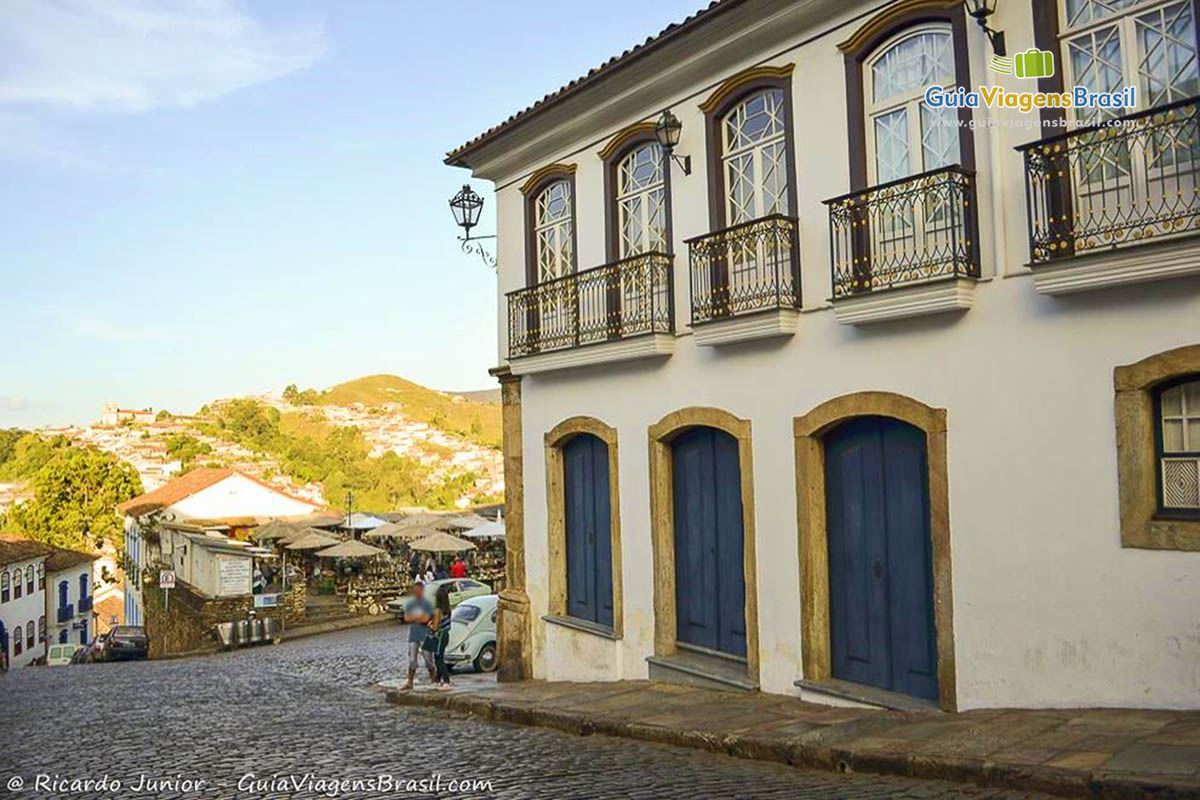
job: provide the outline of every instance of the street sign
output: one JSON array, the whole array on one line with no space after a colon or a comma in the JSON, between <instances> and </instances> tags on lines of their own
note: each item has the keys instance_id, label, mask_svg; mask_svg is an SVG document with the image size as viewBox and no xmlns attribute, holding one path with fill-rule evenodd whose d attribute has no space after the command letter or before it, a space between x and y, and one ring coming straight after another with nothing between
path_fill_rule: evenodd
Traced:
<instances>
[{"instance_id":1,"label":"street sign","mask_svg":"<svg viewBox=\"0 0 1200 800\"><path fill-rule=\"evenodd\" d=\"M163 589L171 589L175 588L175 572L171 570L161 570L159 577L159 586Z\"/></svg>"}]
</instances>

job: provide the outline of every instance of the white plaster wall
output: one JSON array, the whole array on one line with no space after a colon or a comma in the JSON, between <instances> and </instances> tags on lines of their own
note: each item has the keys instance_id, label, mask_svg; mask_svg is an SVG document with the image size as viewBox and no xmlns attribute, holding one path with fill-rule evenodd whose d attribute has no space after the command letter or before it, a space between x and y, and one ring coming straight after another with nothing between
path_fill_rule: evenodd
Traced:
<instances>
[{"instance_id":1,"label":"white plaster wall","mask_svg":"<svg viewBox=\"0 0 1200 800\"><path fill-rule=\"evenodd\" d=\"M975 134L984 276L970 312L855 329L837 323L825 300L830 296L828 218L821 201L849 190L843 59L835 45L854 31L852 24L766 62L792 63L804 313L794 338L698 349L688 334L688 272L685 239L709 230L702 117L696 105L732 70L709 76L670 106L685 126L678 154L693 156L691 177L672 167L677 327L677 353L664 361L637 362L530 376L523 380L525 521L529 592L534 620L534 667L537 677L588 679L645 678L653 641L647 428L666 413L688 405L715 405L753 422L762 688L790 695L801 672L799 566L791 418L839 394L862 390L890 390L948 410L948 452L958 697L961 708L1000 706L1200 706L1200 554L1120 548L1112 380L1113 367L1200 340L1200 281L1190 279L1053 299L1036 294L1024 263L1028 256L1022 162L1012 147L1038 137L1018 112L990 112L1013 127L983 128ZM568 415L593 415L619 429L625 636L615 643L547 625L547 548L543 434ZM603 180L597 151L617 127L579 132L578 143L498 181L500 356L507 350L503 292L524 286L523 200L518 188L530 171L555 160L576 164L579 269L604 263ZM1033 44L1028 4L1004 2L995 21L1015 53ZM976 86L999 77L982 69L985 41L972 24L969 45ZM624 124L656 117L662 105L632 112ZM761 62L768 53L747 52L743 67ZM1007 76L998 82L1011 89L1032 88ZM807 39L813 31L795 31L794 42ZM847 16L866 7L846 5Z\"/></svg>"},{"instance_id":2,"label":"white plaster wall","mask_svg":"<svg viewBox=\"0 0 1200 800\"><path fill-rule=\"evenodd\" d=\"M318 509L316 505L289 497L240 474L235 474L170 506L168 510L183 518L198 519L216 519L232 517L283 517L308 515Z\"/></svg>"},{"instance_id":3,"label":"white plaster wall","mask_svg":"<svg viewBox=\"0 0 1200 800\"><path fill-rule=\"evenodd\" d=\"M9 635L9 668L25 666L46 653L44 643L38 640L38 621L46 612L47 606L45 593L38 588L36 576L38 564L44 561L46 557L42 556L37 558L6 565L2 568L11 574L16 568L20 570L23 582L26 568L32 564L35 573L34 592L25 593L26 584L22 584L22 597L13 600L12 585L10 581L10 601L0 604L0 616ZM30 620L34 623L35 637L34 647L26 649L25 627ZM13 656L13 644L18 624L21 628L22 650L21 655Z\"/></svg>"}]
</instances>

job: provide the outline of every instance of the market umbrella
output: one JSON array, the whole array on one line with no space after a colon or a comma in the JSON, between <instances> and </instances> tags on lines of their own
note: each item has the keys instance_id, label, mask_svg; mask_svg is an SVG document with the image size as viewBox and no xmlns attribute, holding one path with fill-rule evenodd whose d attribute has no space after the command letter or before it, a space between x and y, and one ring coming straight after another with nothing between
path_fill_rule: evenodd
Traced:
<instances>
[{"instance_id":1,"label":"market umbrella","mask_svg":"<svg viewBox=\"0 0 1200 800\"><path fill-rule=\"evenodd\" d=\"M434 524L434 527L445 530L471 530L487 524L489 521L485 518L477 514L471 513L465 515L449 518Z\"/></svg>"},{"instance_id":2,"label":"market umbrella","mask_svg":"<svg viewBox=\"0 0 1200 800\"><path fill-rule=\"evenodd\" d=\"M291 550L307 550L324 548L339 544L340 540L326 535L323 533L314 529L307 529L301 533L303 534L286 544L286 549Z\"/></svg>"},{"instance_id":3,"label":"market umbrella","mask_svg":"<svg viewBox=\"0 0 1200 800\"><path fill-rule=\"evenodd\" d=\"M492 522L488 522L471 530L466 531L461 535L474 539L503 539L505 535L505 527L503 522L496 521Z\"/></svg>"},{"instance_id":4,"label":"market umbrella","mask_svg":"<svg viewBox=\"0 0 1200 800\"><path fill-rule=\"evenodd\" d=\"M359 512L354 512L345 518L342 527L353 530L371 530L379 527L385 524L385 521L371 515Z\"/></svg>"},{"instance_id":5,"label":"market umbrella","mask_svg":"<svg viewBox=\"0 0 1200 800\"><path fill-rule=\"evenodd\" d=\"M396 523L387 523L363 534L364 539L389 539L408 540L420 538L430 532L430 529L414 526L404 527Z\"/></svg>"},{"instance_id":6,"label":"market umbrella","mask_svg":"<svg viewBox=\"0 0 1200 800\"><path fill-rule=\"evenodd\" d=\"M445 515L426 512L420 512L404 518L392 524L396 525L400 530L413 530L433 527L437 523L445 519Z\"/></svg>"},{"instance_id":7,"label":"market umbrella","mask_svg":"<svg viewBox=\"0 0 1200 800\"><path fill-rule=\"evenodd\" d=\"M254 529L251 535L258 542L264 542L285 539L293 535L298 530L295 525L277 521L272 521Z\"/></svg>"},{"instance_id":8,"label":"market umbrella","mask_svg":"<svg viewBox=\"0 0 1200 800\"><path fill-rule=\"evenodd\" d=\"M476 549L476 544L466 540L441 531L438 531L409 544L410 549L438 553L459 552Z\"/></svg>"},{"instance_id":9,"label":"market umbrella","mask_svg":"<svg viewBox=\"0 0 1200 800\"><path fill-rule=\"evenodd\" d=\"M363 559L385 554L385 550L354 540L349 540L335 545L326 549L317 551L315 555L322 557L357 559Z\"/></svg>"}]
</instances>

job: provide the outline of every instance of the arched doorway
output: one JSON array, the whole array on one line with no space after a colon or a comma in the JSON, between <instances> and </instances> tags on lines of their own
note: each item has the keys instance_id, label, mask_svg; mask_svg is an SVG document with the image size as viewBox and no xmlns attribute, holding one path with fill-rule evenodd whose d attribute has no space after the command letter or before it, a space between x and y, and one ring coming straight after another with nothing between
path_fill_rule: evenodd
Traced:
<instances>
[{"instance_id":1,"label":"arched doorway","mask_svg":"<svg viewBox=\"0 0 1200 800\"><path fill-rule=\"evenodd\" d=\"M832 398L793 420L801 577L802 687L838 695L846 681L884 689L867 701L887 705L897 698L886 698L889 691L935 700L944 711L957 710L947 452L947 412L891 392L863 391Z\"/></svg>"},{"instance_id":2,"label":"arched doorway","mask_svg":"<svg viewBox=\"0 0 1200 800\"><path fill-rule=\"evenodd\" d=\"M741 483L737 440L727 433L711 427L694 427L671 441L673 484L672 491L676 577L676 634L679 645L745 658L747 650L746 643L744 560L744 531L742 522Z\"/></svg>"},{"instance_id":3,"label":"arched doorway","mask_svg":"<svg viewBox=\"0 0 1200 800\"><path fill-rule=\"evenodd\" d=\"M862 416L841 424L824 436L829 584L831 676L931 700L937 700L937 638L934 616L926 442L925 432L903 421L881 416Z\"/></svg>"}]
</instances>

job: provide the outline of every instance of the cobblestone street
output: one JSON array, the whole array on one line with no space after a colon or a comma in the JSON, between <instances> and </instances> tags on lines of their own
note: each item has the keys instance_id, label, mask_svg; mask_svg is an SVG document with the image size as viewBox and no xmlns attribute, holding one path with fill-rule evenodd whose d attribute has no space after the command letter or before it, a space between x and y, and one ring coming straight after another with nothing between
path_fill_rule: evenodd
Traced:
<instances>
[{"instance_id":1,"label":"cobblestone street","mask_svg":"<svg viewBox=\"0 0 1200 800\"><path fill-rule=\"evenodd\" d=\"M577 737L551 730L508 726L389 706L374 683L403 673L403 628L382 625L216 656L184 660L21 669L0 677L0 795L14 797L355 797L396 796L684 798L714 797L1029 797L957 784L812 772L685 749L597 736ZM40 773L60 781L109 778L110 790L74 791L68 783L38 790L34 781ZM389 774L397 783L391 791L369 791L360 786L335 786L321 781L366 779ZM142 781L165 779L205 781L203 788L169 786L152 791ZM452 791L447 782L466 779L490 782L490 788ZM408 791L405 782L441 778L441 792L418 785ZM302 784L294 789L277 784L293 777Z\"/></svg>"}]
</instances>

